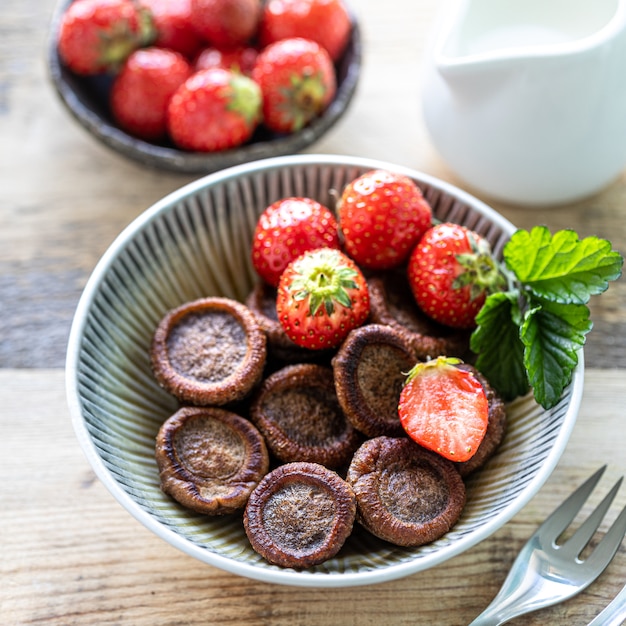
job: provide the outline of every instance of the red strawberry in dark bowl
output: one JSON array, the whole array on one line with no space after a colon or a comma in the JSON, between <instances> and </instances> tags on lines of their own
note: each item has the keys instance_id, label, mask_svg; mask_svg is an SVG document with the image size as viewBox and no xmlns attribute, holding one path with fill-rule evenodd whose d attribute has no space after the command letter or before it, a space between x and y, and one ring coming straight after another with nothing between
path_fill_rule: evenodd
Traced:
<instances>
[{"instance_id":1,"label":"red strawberry in dark bowl","mask_svg":"<svg viewBox=\"0 0 626 626\"><path fill-rule=\"evenodd\" d=\"M121 127L136 136L150 140L158 140L165 136L167 129L167 110L170 98L191 73L191 67L181 54L171 50L153 47L137 50L130 55L115 78L111 92L111 110L116 120Z\"/></svg>"},{"instance_id":2,"label":"red strawberry in dark bowl","mask_svg":"<svg viewBox=\"0 0 626 626\"><path fill-rule=\"evenodd\" d=\"M260 86L263 96L263 110L264 122L271 130L288 133L300 130L325 110L335 95L336 89L336 79L332 61L325 49L314 41L301 38L294 38L281 40L265 48L259 55L251 76Z\"/></svg>"},{"instance_id":3,"label":"red strawberry in dark bowl","mask_svg":"<svg viewBox=\"0 0 626 626\"><path fill-rule=\"evenodd\" d=\"M315 41L327 50L333 61L337 61L347 46L351 29L351 20L349 12L342 0L269 0L264 4L259 33L259 38L262 45L266 46L282 39L301 37Z\"/></svg>"},{"instance_id":4,"label":"red strawberry in dark bowl","mask_svg":"<svg viewBox=\"0 0 626 626\"><path fill-rule=\"evenodd\" d=\"M257 49L251 46L241 46L233 48L222 48L212 46L202 49L194 61L194 69L197 71L204 69L210 69L216 67L236 71L249 76L252 72L258 55Z\"/></svg>"},{"instance_id":5,"label":"red strawberry in dark bowl","mask_svg":"<svg viewBox=\"0 0 626 626\"><path fill-rule=\"evenodd\" d=\"M63 15L60 23L58 35L58 52L64 63L74 72L81 75L98 74L117 69L132 51L152 41L155 36L149 12L142 9L137 5L127 0L75 0Z\"/></svg>"},{"instance_id":6,"label":"red strawberry in dark bowl","mask_svg":"<svg viewBox=\"0 0 626 626\"><path fill-rule=\"evenodd\" d=\"M154 45L176 51L184 55L188 60L192 60L197 55L204 45L204 41L197 32L193 24L191 14L191 0L138 0L151 12L155 33Z\"/></svg>"},{"instance_id":7,"label":"red strawberry in dark bowl","mask_svg":"<svg viewBox=\"0 0 626 626\"><path fill-rule=\"evenodd\" d=\"M238 73L218 68L196 72L173 94L168 107L168 126L170 134L176 144L183 148L197 151L208 152L236 147L250 138L260 120L261 108L261 94L257 84L249 78Z\"/></svg>"},{"instance_id":8,"label":"red strawberry in dark bowl","mask_svg":"<svg viewBox=\"0 0 626 626\"><path fill-rule=\"evenodd\" d=\"M198 34L206 41L216 46L225 47L234 47L244 45L251 41L256 34L261 16L261 0L191 0L191 16L192 22Z\"/></svg>"}]
</instances>

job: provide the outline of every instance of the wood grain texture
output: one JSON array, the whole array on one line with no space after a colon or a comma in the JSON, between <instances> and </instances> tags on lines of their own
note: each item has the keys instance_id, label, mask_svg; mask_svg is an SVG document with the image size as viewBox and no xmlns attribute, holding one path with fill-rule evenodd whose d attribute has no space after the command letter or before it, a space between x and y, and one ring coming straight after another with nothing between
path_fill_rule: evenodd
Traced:
<instances>
[{"instance_id":1,"label":"wood grain texture","mask_svg":"<svg viewBox=\"0 0 626 626\"><path fill-rule=\"evenodd\" d=\"M433 569L389 583L344 589L303 589L266 584L235 576L194 560L160 540L127 513L95 477L76 441L65 402L64 379L62 370L19 370L0 370L0 437L4 445L1 457L0 558L0 623L15 625L44 623L49 626L98 625L168 626L202 624L232 624L256 626L376 626L380 624L456 626L469 623L495 595L520 547L555 506L601 464L609 464L599 495L625 470L623 453L626 436L623 425L623 408L626 398L621 370L588 370L580 415L566 450L555 472L529 504L497 533L469 551ZM554 625L575 626L587 624L619 590L626 579L626 544L622 546L614 560L596 583L567 603L516 619L513 623L527 626ZM602 529L614 518L618 506L626 505L626 488L622 490Z\"/></svg>"},{"instance_id":2,"label":"wood grain texture","mask_svg":"<svg viewBox=\"0 0 626 626\"><path fill-rule=\"evenodd\" d=\"M0 14L0 280L0 367L62 367L70 325L79 296L94 266L118 233L131 221L160 198L192 180L190 176L152 170L125 159L100 144L77 125L62 106L49 81L45 60L54 0L2 0ZM439 5L438 0L396 0L393 12L386 3L373 0L355 0L351 3L360 20L364 46L363 71L356 96L345 117L307 152L347 154L384 160L413 168L459 184L433 150L420 114L420 75L427 41L433 31ZM527 210L494 204L505 216L521 228L544 222L552 229L572 227L583 236L592 234L610 238L618 250L626 251L626 177L622 177L601 194L573 206ZM587 363L596 367L626 366L626 283L622 279L593 304L594 330L589 337L586 353Z\"/></svg>"},{"instance_id":3,"label":"wood grain texture","mask_svg":"<svg viewBox=\"0 0 626 626\"><path fill-rule=\"evenodd\" d=\"M66 407L63 374L67 337L79 295L99 258L122 229L157 200L194 179L189 176L151 170L123 158L96 142L68 116L49 82L45 63L49 24L55 0L1 0L0 13L0 435L3 444L0 459L0 624L169 626L201 624L373 626L378 624L457 626L468 623L495 595L518 550L547 514L593 470L608 462L607 485L624 470L624 407L626 399L621 368L626 367L626 284L622 278L592 304L593 329L584 352L587 368L583 408L569 444L554 474L524 510L488 540L437 568L389 583L358 588L322 590L280 587L244 579L195 561L157 538L122 509L98 481L79 448ZM355 98L346 116L308 152L356 155L397 163L460 184L437 155L427 135L420 113L420 75L427 39L431 35L440 3L436 0L394 0L394 6L373 0L352 0L352 5L360 20L365 50L363 72ZM617 249L626 253L626 174L597 196L570 206L529 210L491 203L516 225L525 228L541 223L553 229L574 228L583 236L594 235L609 238ZM519 626L552 624L574 626L587 624L617 592L626 578L625 546L597 583L569 602L514 621Z\"/></svg>"}]
</instances>

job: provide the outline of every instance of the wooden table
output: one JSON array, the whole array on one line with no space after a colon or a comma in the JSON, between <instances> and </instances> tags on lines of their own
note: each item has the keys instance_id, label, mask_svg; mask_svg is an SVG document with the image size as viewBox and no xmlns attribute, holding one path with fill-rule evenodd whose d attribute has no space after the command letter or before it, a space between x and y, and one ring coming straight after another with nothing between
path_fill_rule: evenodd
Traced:
<instances>
[{"instance_id":1,"label":"wooden table","mask_svg":"<svg viewBox=\"0 0 626 626\"><path fill-rule=\"evenodd\" d=\"M585 349L586 377L583 404L571 440L555 472L536 496L515 518L482 544L436 568L394 582L366 587L330 590L286 588L243 579L198 562L167 545L129 516L96 479L74 438L65 399L63 371L67 336L78 297L96 262L120 230L160 197L190 181L192 177L148 170L109 151L76 126L59 103L48 82L45 65L45 47L53 0L3 0L0 10L0 432L2 447L0 458L0 624L234 624L301 625L434 624L439 626L467 624L493 598L521 545L556 504L600 464L609 463L607 485L626 469L623 372L626 368L626 284L621 279L591 305L595 325ZM425 43L436 18L437 0L395 0L391 3L360 0L355 3L362 25L365 48L364 70L355 101L344 119L310 151L359 155L395 162L459 183L431 147L419 112L419 74ZM618 250L626 251L626 175L600 194L569 207L529 210L491 203L520 228L545 222L552 230L572 226L583 236L594 234L611 239ZM615 594L626 580L626 544L600 579L584 592L565 604L515 620L516 624L586 625Z\"/></svg>"}]
</instances>

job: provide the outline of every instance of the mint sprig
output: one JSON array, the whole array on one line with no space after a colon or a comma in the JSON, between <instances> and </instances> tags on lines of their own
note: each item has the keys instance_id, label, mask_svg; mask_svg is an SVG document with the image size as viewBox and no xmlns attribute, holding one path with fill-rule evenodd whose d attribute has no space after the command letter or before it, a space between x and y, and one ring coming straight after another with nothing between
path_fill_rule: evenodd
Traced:
<instances>
[{"instance_id":1,"label":"mint sprig","mask_svg":"<svg viewBox=\"0 0 626 626\"><path fill-rule=\"evenodd\" d=\"M546 409L553 407L559 400L578 362L578 353L592 327L587 303L592 295L598 295L608 288L609 282L620 277L624 259L606 240L591 236L581 240L573 230L558 231L553 236L545 226L536 226L530 231L518 230L503 249L504 273L509 276L509 290L490 294L476 319L477 327L471 337L471 349L478 355L476 365L505 399L510 400L532 389L536 401Z\"/></svg>"}]
</instances>

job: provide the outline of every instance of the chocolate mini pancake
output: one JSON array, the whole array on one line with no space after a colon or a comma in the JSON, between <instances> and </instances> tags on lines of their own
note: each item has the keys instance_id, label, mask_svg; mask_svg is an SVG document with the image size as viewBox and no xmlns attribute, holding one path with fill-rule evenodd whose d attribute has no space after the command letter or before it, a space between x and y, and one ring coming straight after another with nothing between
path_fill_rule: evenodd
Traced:
<instances>
[{"instance_id":1,"label":"chocolate mini pancake","mask_svg":"<svg viewBox=\"0 0 626 626\"><path fill-rule=\"evenodd\" d=\"M182 402L195 405L223 405L243 398L261 379L266 360L266 336L253 313L244 305L234 300L214 297L196 300L185 304L169 312L160 322L153 337L151 356L153 370L158 383Z\"/></svg>"},{"instance_id":2,"label":"chocolate mini pancake","mask_svg":"<svg viewBox=\"0 0 626 626\"><path fill-rule=\"evenodd\" d=\"M369 437L385 435L402 437L405 433L398 415L398 403L407 372L415 365L415 358L405 332L394 327L378 324L370 324L353 330L343 342L332 362L337 397L344 413L355 428Z\"/></svg>"},{"instance_id":3,"label":"chocolate mini pancake","mask_svg":"<svg viewBox=\"0 0 626 626\"><path fill-rule=\"evenodd\" d=\"M432 320L421 311L414 299L405 275L397 270L371 276L367 279L370 292L370 314L372 322L387 325L405 330L409 333L411 344L417 359L427 360L441 356L452 356L465 357L469 349L469 332L446 327Z\"/></svg>"},{"instance_id":4,"label":"chocolate mini pancake","mask_svg":"<svg viewBox=\"0 0 626 626\"><path fill-rule=\"evenodd\" d=\"M269 455L261 434L247 419L218 407L183 407L164 422L159 431L156 442L156 459L159 470L162 490L183 505L195 511L209 515L219 515L232 513L244 507L250 494L269 469Z\"/></svg>"},{"instance_id":5,"label":"chocolate mini pancake","mask_svg":"<svg viewBox=\"0 0 626 626\"><path fill-rule=\"evenodd\" d=\"M286 366L267 377L256 392L250 407L250 418L262 433L271 452L282 462L302 461L318 463L331 468L346 466L363 438L353 427L343 414L335 392L333 373L330 367L314 364L294 364Z\"/></svg>"},{"instance_id":6,"label":"chocolate mini pancake","mask_svg":"<svg viewBox=\"0 0 626 626\"><path fill-rule=\"evenodd\" d=\"M246 305L256 316L261 326L266 333L268 354L285 363L307 362L318 359L329 351L314 351L298 346L286 334L278 319L276 308L276 288L260 281L255 286L246 300Z\"/></svg>"},{"instance_id":7,"label":"chocolate mini pancake","mask_svg":"<svg viewBox=\"0 0 626 626\"><path fill-rule=\"evenodd\" d=\"M474 366L467 364L459 364L457 367L471 371L481 383L488 401L488 421L486 433L475 453L469 460L454 464L463 478L483 466L494 453L502 441L506 430L506 408L504 402L485 377Z\"/></svg>"},{"instance_id":8,"label":"chocolate mini pancake","mask_svg":"<svg viewBox=\"0 0 626 626\"><path fill-rule=\"evenodd\" d=\"M254 550L272 564L299 569L303 569L319 564L336 555L352 531L356 511L355 496L349 485L334 472L317 463L287 463L267 474L250 496L244 514L244 529Z\"/></svg>"},{"instance_id":9,"label":"chocolate mini pancake","mask_svg":"<svg viewBox=\"0 0 626 626\"><path fill-rule=\"evenodd\" d=\"M347 472L347 480L354 490L357 498L357 520L375 536L400 546L414 547L432 542L445 534L457 521L465 504L466 495L463 480L452 462L424 448L407 438L393 438L384 436L365 441L355 454Z\"/></svg>"}]
</instances>

